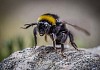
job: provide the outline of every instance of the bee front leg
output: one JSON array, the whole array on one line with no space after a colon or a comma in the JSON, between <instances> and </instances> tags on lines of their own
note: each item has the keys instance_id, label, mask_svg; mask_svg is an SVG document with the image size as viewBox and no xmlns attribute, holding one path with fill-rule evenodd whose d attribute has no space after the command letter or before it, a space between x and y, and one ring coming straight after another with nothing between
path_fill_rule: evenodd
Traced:
<instances>
[{"instance_id":1,"label":"bee front leg","mask_svg":"<svg viewBox=\"0 0 100 70\"><path fill-rule=\"evenodd\" d=\"M30 23L32 24L27 24L23 25L26 27L20 27L23 29L27 29L32 26L37 25L37 23Z\"/></svg>"},{"instance_id":2,"label":"bee front leg","mask_svg":"<svg viewBox=\"0 0 100 70\"><path fill-rule=\"evenodd\" d=\"M35 47L33 48L36 48L37 44L37 27L35 27L33 31L34 38L35 42Z\"/></svg>"},{"instance_id":3,"label":"bee front leg","mask_svg":"<svg viewBox=\"0 0 100 70\"><path fill-rule=\"evenodd\" d=\"M51 38L53 42L53 46L56 51L56 46L55 48L56 42L56 36L53 32L51 35Z\"/></svg>"}]
</instances>

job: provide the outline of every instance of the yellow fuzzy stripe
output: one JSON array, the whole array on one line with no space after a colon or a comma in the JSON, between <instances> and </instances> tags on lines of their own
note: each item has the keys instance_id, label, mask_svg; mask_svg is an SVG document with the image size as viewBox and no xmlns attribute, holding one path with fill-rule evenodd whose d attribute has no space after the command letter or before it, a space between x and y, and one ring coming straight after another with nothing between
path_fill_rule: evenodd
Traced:
<instances>
[{"instance_id":1,"label":"yellow fuzzy stripe","mask_svg":"<svg viewBox=\"0 0 100 70\"><path fill-rule=\"evenodd\" d=\"M56 19L53 17L49 15L43 15L39 17L38 20L39 21L43 20L47 20L47 21L51 22L52 25L56 25Z\"/></svg>"}]
</instances>

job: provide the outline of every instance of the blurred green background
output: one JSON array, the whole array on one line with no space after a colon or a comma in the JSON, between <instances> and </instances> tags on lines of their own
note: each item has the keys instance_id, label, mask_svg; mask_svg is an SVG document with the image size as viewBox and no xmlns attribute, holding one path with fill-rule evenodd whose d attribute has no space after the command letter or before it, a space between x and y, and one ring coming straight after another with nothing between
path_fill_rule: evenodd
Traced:
<instances>
[{"instance_id":1,"label":"blurred green background","mask_svg":"<svg viewBox=\"0 0 100 70\"><path fill-rule=\"evenodd\" d=\"M30 28L26 30L19 28L21 27L25 24L28 23L37 22L37 18L41 15L45 13L53 13L58 15L59 17L60 15L60 20L64 20L72 24L78 25L79 26L87 30L91 33L91 36L87 36L83 33L69 26L66 27L73 33L73 34L75 38L75 41L78 46L78 47L82 47L86 48L95 47L99 45L100 45L100 36L99 38L100 32L100 23L99 25L100 17L100 4L99 0L0 0L0 61L8 56L15 51L24 49L25 48L34 46L33 31L33 27ZM51 45L52 43L51 39L48 37L49 39L47 44L43 39L45 38L38 36L38 45Z\"/></svg>"}]
</instances>

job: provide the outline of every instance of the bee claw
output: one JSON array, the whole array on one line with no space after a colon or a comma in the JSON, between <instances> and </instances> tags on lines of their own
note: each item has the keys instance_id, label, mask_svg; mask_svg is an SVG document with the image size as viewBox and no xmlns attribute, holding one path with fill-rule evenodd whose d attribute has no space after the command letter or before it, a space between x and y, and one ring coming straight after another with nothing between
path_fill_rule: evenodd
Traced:
<instances>
[{"instance_id":1,"label":"bee claw","mask_svg":"<svg viewBox=\"0 0 100 70\"><path fill-rule=\"evenodd\" d=\"M34 51L36 48L37 47L33 47Z\"/></svg>"},{"instance_id":2,"label":"bee claw","mask_svg":"<svg viewBox=\"0 0 100 70\"><path fill-rule=\"evenodd\" d=\"M67 57L63 54L65 53L61 53L61 55L64 59L65 58Z\"/></svg>"},{"instance_id":3,"label":"bee claw","mask_svg":"<svg viewBox=\"0 0 100 70\"><path fill-rule=\"evenodd\" d=\"M57 49L58 48L54 47L55 52L57 53Z\"/></svg>"}]
</instances>

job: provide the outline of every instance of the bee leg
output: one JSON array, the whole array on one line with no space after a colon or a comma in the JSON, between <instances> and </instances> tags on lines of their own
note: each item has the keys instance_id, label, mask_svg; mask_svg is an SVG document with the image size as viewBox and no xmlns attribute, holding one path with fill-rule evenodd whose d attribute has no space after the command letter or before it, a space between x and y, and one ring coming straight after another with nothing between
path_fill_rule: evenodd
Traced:
<instances>
[{"instance_id":1,"label":"bee leg","mask_svg":"<svg viewBox=\"0 0 100 70\"><path fill-rule=\"evenodd\" d=\"M64 55L64 44L67 38L68 34L68 32L66 33L61 33L62 36L61 41L61 54L63 57L67 57Z\"/></svg>"},{"instance_id":2,"label":"bee leg","mask_svg":"<svg viewBox=\"0 0 100 70\"><path fill-rule=\"evenodd\" d=\"M26 29L34 25L37 25L37 23L32 23L31 24L27 24L23 25L27 27L21 27L22 29Z\"/></svg>"},{"instance_id":3,"label":"bee leg","mask_svg":"<svg viewBox=\"0 0 100 70\"><path fill-rule=\"evenodd\" d=\"M77 50L78 50L77 46L74 42L74 39L72 34L70 33L72 32L69 32L69 36L71 45Z\"/></svg>"},{"instance_id":4,"label":"bee leg","mask_svg":"<svg viewBox=\"0 0 100 70\"><path fill-rule=\"evenodd\" d=\"M34 48L36 48L37 44L37 27L35 27L33 31L34 38L35 42L35 44Z\"/></svg>"},{"instance_id":5,"label":"bee leg","mask_svg":"<svg viewBox=\"0 0 100 70\"><path fill-rule=\"evenodd\" d=\"M64 44L61 44L61 56L66 57L63 53L64 53Z\"/></svg>"},{"instance_id":6,"label":"bee leg","mask_svg":"<svg viewBox=\"0 0 100 70\"><path fill-rule=\"evenodd\" d=\"M55 46L56 44L56 40L55 42L56 38L54 37L56 37L54 33L52 33L52 37L51 35L53 42L53 46L57 53L57 51Z\"/></svg>"}]
</instances>

